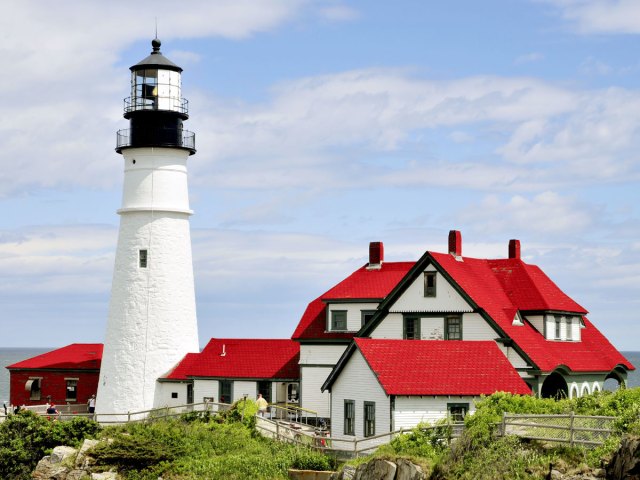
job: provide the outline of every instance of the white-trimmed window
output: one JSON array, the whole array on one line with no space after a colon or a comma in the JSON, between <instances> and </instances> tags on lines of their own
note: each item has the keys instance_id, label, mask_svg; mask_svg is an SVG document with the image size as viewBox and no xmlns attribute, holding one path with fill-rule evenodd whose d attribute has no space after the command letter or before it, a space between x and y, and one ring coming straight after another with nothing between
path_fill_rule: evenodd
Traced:
<instances>
[{"instance_id":1,"label":"white-trimmed window","mask_svg":"<svg viewBox=\"0 0 640 480\"><path fill-rule=\"evenodd\" d=\"M144 249L140 249L142 250L139 250L139 267L142 268L147 268L148 260L148 250Z\"/></svg>"},{"instance_id":2,"label":"white-trimmed window","mask_svg":"<svg viewBox=\"0 0 640 480\"><path fill-rule=\"evenodd\" d=\"M331 331L347 331L347 310L331 310Z\"/></svg>"},{"instance_id":3,"label":"white-trimmed window","mask_svg":"<svg viewBox=\"0 0 640 480\"><path fill-rule=\"evenodd\" d=\"M436 297L436 280L437 276L436 272L424 272L424 297Z\"/></svg>"},{"instance_id":4,"label":"white-trimmed window","mask_svg":"<svg viewBox=\"0 0 640 480\"><path fill-rule=\"evenodd\" d=\"M355 435L355 401L344 399L344 435Z\"/></svg>"}]
</instances>

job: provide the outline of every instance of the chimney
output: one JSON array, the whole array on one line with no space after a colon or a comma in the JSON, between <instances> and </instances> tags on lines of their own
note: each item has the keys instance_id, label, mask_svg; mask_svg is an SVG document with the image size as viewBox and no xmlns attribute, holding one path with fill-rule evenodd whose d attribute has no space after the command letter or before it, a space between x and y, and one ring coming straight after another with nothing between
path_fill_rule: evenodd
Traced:
<instances>
[{"instance_id":1,"label":"chimney","mask_svg":"<svg viewBox=\"0 0 640 480\"><path fill-rule=\"evenodd\" d=\"M449 232L448 243L448 252L456 257L462 257L462 243L461 232L457 230L452 230Z\"/></svg>"},{"instance_id":2,"label":"chimney","mask_svg":"<svg viewBox=\"0 0 640 480\"><path fill-rule=\"evenodd\" d=\"M509 242L508 251L509 255L509 259L520 259L521 257L521 250L520 241L516 239L511 239Z\"/></svg>"},{"instance_id":3,"label":"chimney","mask_svg":"<svg viewBox=\"0 0 640 480\"><path fill-rule=\"evenodd\" d=\"M369 249L369 263L368 268L379 268L383 262L384 258L384 251L383 242L370 242Z\"/></svg>"}]
</instances>

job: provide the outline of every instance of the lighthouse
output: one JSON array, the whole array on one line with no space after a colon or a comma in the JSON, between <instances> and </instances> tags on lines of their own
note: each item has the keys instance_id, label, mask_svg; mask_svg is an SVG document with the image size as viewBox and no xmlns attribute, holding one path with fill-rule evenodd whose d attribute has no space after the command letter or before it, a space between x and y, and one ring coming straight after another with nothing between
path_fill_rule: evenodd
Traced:
<instances>
[{"instance_id":1,"label":"lighthouse","mask_svg":"<svg viewBox=\"0 0 640 480\"><path fill-rule=\"evenodd\" d=\"M131 67L131 95L124 100L124 116L129 122L129 128L117 132L116 150L124 160L124 180L119 230L106 335L97 396L96 412L102 414L136 412L150 409L158 404L157 379L168 372L188 353L199 351L189 220L191 213L188 194L187 159L195 153L195 134L182 128L188 117L188 103L181 93L181 68L160 53L161 41L153 39L151 55Z\"/></svg>"}]
</instances>

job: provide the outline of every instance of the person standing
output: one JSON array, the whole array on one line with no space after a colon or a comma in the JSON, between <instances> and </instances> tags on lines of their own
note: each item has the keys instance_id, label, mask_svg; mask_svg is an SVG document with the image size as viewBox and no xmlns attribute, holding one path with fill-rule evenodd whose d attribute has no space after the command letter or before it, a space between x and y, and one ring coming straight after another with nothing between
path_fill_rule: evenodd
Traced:
<instances>
[{"instance_id":1,"label":"person standing","mask_svg":"<svg viewBox=\"0 0 640 480\"><path fill-rule=\"evenodd\" d=\"M88 413L92 416L93 416L95 412L96 398L95 394L92 394L87 403L88 407Z\"/></svg>"},{"instance_id":2,"label":"person standing","mask_svg":"<svg viewBox=\"0 0 640 480\"><path fill-rule=\"evenodd\" d=\"M260 416L264 417L267 410L268 404L267 400L263 398L262 394L260 392L256 401L256 403L258 408L258 412Z\"/></svg>"}]
</instances>

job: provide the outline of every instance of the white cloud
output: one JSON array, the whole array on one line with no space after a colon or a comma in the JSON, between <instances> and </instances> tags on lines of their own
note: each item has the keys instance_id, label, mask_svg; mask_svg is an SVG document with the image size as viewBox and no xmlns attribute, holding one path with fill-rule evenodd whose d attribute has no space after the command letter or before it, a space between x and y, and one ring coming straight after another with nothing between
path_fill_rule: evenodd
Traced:
<instances>
[{"instance_id":1,"label":"white cloud","mask_svg":"<svg viewBox=\"0 0 640 480\"><path fill-rule=\"evenodd\" d=\"M635 0L541 0L555 6L560 12L561 16L573 24L578 32L588 34L594 33L619 34L640 33L640 4Z\"/></svg>"},{"instance_id":2,"label":"white cloud","mask_svg":"<svg viewBox=\"0 0 640 480\"><path fill-rule=\"evenodd\" d=\"M598 75L603 76L611 74L613 70L611 66L595 58L590 56L580 65L580 70L583 74L590 75Z\"/></svg>"},{"instance_id":3,"label":"white cloud","mask_svg":"<svg viewBox=\"0 0 640 480\"><path fill-rule=\"evenodd\" d=\"M473 225L475 229L494 233L499 232L519 232L524 235L545 237L549 235L564 237L573 236L582 232L593 223L593 211L586 206L569 197L562 196L554 192L546 191L530 197L515 195L504 201L498 195L487 195L480 204L467 207L458 214L459 218Z\"/></svg>"}]
</instances>

